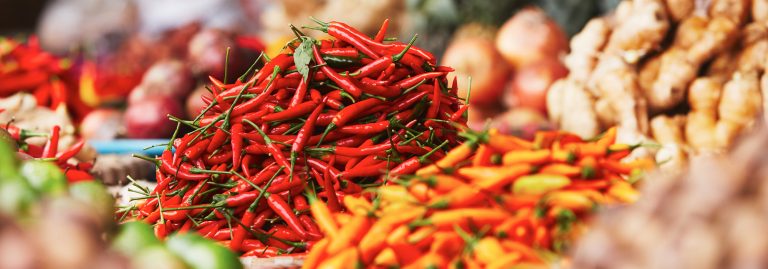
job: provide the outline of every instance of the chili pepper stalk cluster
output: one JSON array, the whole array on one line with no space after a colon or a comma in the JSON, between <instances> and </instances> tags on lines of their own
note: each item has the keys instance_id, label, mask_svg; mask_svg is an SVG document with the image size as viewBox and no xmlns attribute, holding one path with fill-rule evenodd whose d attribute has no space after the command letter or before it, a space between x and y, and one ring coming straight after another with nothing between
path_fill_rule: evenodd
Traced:
<instances>
[{"instance_id":1,"label":"chili pepper stalk cluster","mask_svg":"<svg viewBox=\"0 0 768 269\"><path fill-rule=\"evenodd\" d=\"M384 23L380 32L373 39L340 22L320 23L321 29L336 39L315 41L294 28L297 38L286 46L286 52L269 60L257 71L250 70L233 81L211 79L212 98L204 99L208 106L194 120L173 119L180 124L191 126L195 131L171 140L166 151L156 158L146 158L158 164L156 189L146 192L141 201L121 214L153 224L157 236L161 238L172 232L192 231L216 240L245 256L299 255L323 237L317 220L311 216L308 196L321 198L334 211L340 211L346 195L360 196L364 188L385 184L383 175L409 174L442 158L450 148L458 146L461 139L455 126L464 126L466 105L458 96L455 81L449 82L445 76L452 68L435 65L433 54L412 45L415 38L409 43L383 41L388 23Z\"/></svg>"},{"instance_id":2,"label":"chili pepper stalk cluster","mask_svg":"<svg viewBox=\"0 0 768 269\"><path fill-rule=\"evenodd\" d=\"M630 162L619 162L637 146L615 143L616 129L611 129L594 141L584 141L576 135L557 131L538 132L533 142L498 134L494 130L484 133L466 134L468 141L453 149L441 160L415 171L414 175L393 176L387 185L378 188L372 201L361 195L348 195L342 200L346 213L333 213L325 202L315 201L310 205L311 211L326 238L313 245L302 268L420 268L510 268L518 265L527 268L547 268L545 264L552 261L544 253L560 253L583 229L583 222L598 205L634 202L638 195L633 186L634 175L655 165L652 160L642 159Z\"/></svg>"},{"instance_id":3,"label":"chili pepper stalk cluster","mask_svg":"<svg viewBox=\"0 0 768 269\"><path fill-rule=\"evenodd\" d=\"M59 149L59 139L61 135L61 127L57 125L52 126L51 133L37 132L21 128L11 123L0 124L0 131L6 131L18 147L17 151L32 158L54 162L64 174L70 183L80 181L93 180L94 178L89 171L93 168L93 162L88 162L70 161L85 147L85 141L81 138L67 149ZM26 143L25 140L31 137L48 137L46 143L42 146Z\"/></svg>"}]
</instances>

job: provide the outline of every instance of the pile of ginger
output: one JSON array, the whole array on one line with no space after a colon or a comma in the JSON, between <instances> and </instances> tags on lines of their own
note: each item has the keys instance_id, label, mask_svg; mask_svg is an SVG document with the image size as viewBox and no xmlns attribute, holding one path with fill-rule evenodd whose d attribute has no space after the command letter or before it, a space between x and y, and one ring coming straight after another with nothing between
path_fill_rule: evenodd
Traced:
<instances>
[{"instance_id":1,"label":"pile of ginger","mask_svg":"<svg viewBox=\"0 0 768 269\"><path fill-rule=\"evenodd\" d=\"M719 152L728 147L740 133L753 127L768 110L768 25L768 0L623 0L612 14L592 19L571 41L569 54L563 59L571 74L552 85L547 95L547 107L550 119L562 129L589 138L614 125L619 126L621 143L657 143L662 146L657 150L647 150L646 154L656 154L657 161L662 161L673 167L681 167L688 155L709 152Z\"/></svg>"}]
</instances>

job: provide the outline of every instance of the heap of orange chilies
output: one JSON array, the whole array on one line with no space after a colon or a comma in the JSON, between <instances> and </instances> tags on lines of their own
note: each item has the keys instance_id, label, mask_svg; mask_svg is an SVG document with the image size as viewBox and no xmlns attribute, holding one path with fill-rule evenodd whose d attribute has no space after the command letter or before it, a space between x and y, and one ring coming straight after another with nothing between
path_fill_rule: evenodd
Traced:
<instances>
[{"instance_id":1,"label":"heap of orange chilies","mask_svg":"<svg viewBox=\"0 0 768 269\"><path fill-rule=\"evenodd\" d=\"M547 258L539 254L547 252L559 253L579 232L584 225L580 221L589 216L595 205L634 202L637 196L629 175L656 165L652 160L642 159L625 163L619 161L636 147L615 142L615 127L593 142L584 141L577 136L561 132L539 132L533 142L491 132L469 135L468 141L452 150L442 159L417 171L411 176L390 177L390 183L379 188L373 202L360 196L344 196L345 213L331 213L324 203L317 201L311 204L312 213L326 237L314 245L305 261L304 268L354 268L358 266L384 268L509 268L514 265L524 265L543 269Z\"/></svg>"}]
</instances>

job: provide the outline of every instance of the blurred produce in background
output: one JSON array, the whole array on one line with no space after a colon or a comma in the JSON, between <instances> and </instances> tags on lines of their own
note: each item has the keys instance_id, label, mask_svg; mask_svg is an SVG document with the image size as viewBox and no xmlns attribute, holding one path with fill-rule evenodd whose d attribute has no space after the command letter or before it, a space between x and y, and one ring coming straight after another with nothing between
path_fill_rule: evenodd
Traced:
<instances>
[{"instance_id":1,"label":"blurred produce in background","mask_svg":"<svg viewBox=\"0 0 768 269\"><path fill-rule=\"evenodd\" d=\"M368 34L375 34L382 20L390 17L392 37L405 40L418 33L417 45L435 53L438 58L458 68L457 76L462 89L473 79L471 103L480 104L472 109L470 123L475 128L482 128L486 121L508 110L520 109L527 112L507 113L517 115L537 111L545 116L543 96L551 82L567 74L559 58L567 52L567 36L576 32L589 18L613 7L617 0L581 1L470 1L466 0L308 1L285 0L279 1L251 0L236 1L206 0L197 1L101 0L86 1L58 0L47 2L44 8L31 3L18 11L40 16L36 24L4 24L0 31L28 33L37 32L43 50L63 56L70 66L60 75L70 91L67 110L76 125L88 118L80 128L87 139L143 138L168 137L176 126L166 119L167 113L182 118L190 117L201 105L189 96L194 88L203 89L209 75L223 81L225 68L232 79L247 69L262 51L273 57L294 37L286 25L312 25L310 17L339 19ZM522 117L529 122L510 124L503 115L492 121L507 132L526 133L520 128L547 129L549 125L538 117ZM107 120L105 125L93 124L94 118ZM138 119L135 112L141 112L147 119ZM224 66L229 46L229 66ZM197 90L193 96L200 96L204 90ZM29 92L30 87L16 87ZM517 11L524 8L523 12L513 17ZM530 7L538 4L542 9Z\"/></svg>"}]
</instances>

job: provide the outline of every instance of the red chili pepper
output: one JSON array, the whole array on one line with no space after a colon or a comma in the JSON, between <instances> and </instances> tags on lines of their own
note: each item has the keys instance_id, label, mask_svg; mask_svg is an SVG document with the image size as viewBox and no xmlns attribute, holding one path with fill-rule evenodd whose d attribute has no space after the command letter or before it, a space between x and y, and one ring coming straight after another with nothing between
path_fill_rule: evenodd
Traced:
<instances>
[{"instance_id":1,"label":"red chili pepper","mask_svg":"<svg viewBox=\"0 0 768 269\"><path fill-rule=\"evenodd\" d=\"M253 156L249 154L245 154L241 161L241 169L246 177L251 177L252 173L251 172L251 168L250 166L252 162L253 158Z\"/></svg>"},{"instance_id":2,"label":"red chili pepper","mask_svg":"<svg viewBox=\"0 0 768 269\"><path fill-rule=\"evenodd\" d=\"M35 132L20 128L14 125L8 124L2 124L0 127L4 128L11 136L14 140L21 141L25 140L30 137L45 136L49 135L45 133L43 133Z\"/></svg>"},{"instance_id":3,"label":"red chili pepper","mask_svg":"<svg viewBox=\"0 0 768 269\"><path fill-rule=\"evenodd\" d=\"M315 127L315 124L319 116L323 109L323 104L321 103L315 107L305 122L303 127L298 131L296 138L293 143L291 148L290 159L291 171L293 169L297 157L300 151L301 153L309 140Z\"/></svg>"},{"instance_id":4,"label":"red chili pepper","mask_svg":"<svg viewBox=\"0 0 768 269\"><path fill-rule=\"evenodd\" d=\"M51 137L48 142L48 143L45 144L42 155L42 158L53 158L56 154L59 140L60 132L60 128L57 124L52 127L51 133Z\"/></svg>"},{"instance_id":5,"label":"red chili pepper","mask_svg":"<svg viewBox=\"0 0 768 269\"><path fill-rule=\"evenodd\" d=\"M278 168L276 165L269 165L260 171L255 175L246 179L255 185L259 185L265 182L270 179L272 175L276 173ZM252 185L244 180L241 179L235 187L223 193L225 194L234 193L243 193L252 189Z\"/></svg>"},{"instance_id":6,"label":"red chili pepper","mask_svg":"<svg viewBox=\"0 0 768 269\"><path fill-rule=\"evenodd\" d=\"M280 70L285 70L294 63L293 56L286 54L280 54L274 58L270 61L266 63L262 69L258 72L250 79L245 84L257 85L261 83L265 79L269 77L272 73L275 67L279 67Z\"/></svg>"},{"instance_id":7,"label":"red chili pepper","mask_svg":"<svg viewBox=\"0 0 768 269\"><path fill-rule=\"evenodd\" d=\"M384 39L389 25L389 19L385 19L376 35L375 36L373 40L376 42L383 42Z\"/></svg>"},{"instance_id":8,"label":"red chili pepper","mask_svg":"<svg viewBox=\"0 0 768 269\"><path fill-rule=\"evenodd\" d=\"M263 139L266 145L269 152L279 165L286 167L290 167L290 164L283 154L281 150L277 145L277 144L272 141L269 136L266 135L259 127L252 123L253 122L248 121L248 123L252 124L254 128L259 134ZM291 173L288 168L283 170L287 173Z\"/></svg>"},{"instance_id":9,"label":"red chili pepper","mask_svg":"<svg viewBox=\"0 0 768 269\"><path fill-rule=\"evenodd\" d=\"M183 154L187 159L192 160L196 160L206 152L207 147L211 140L210 138L206 138L197 142L197 143L191 146L186 149ZM178 165L178 161L180 161L180 157L179 159L174 159L173 164L173 166Z\"/></svg>"},{"instance_id":10,"label":"red chili pepper","mask_svg":"<svg viewBox=\"0 0 768 269\"><path fill-rule=\"evenodd\" d=\"M94 177L90 174L88 172L75 169L67 169L65 175L66 179L67 178L68 182L72 183L82 181L89 181L94 179Z\"/></svg>"},{"instance_id":11,"label":"red chili pepper","mask_svg":"<svg viewBox=\"0 0 768 269\"><path fill-rule=\"evenodd\" d=\"M350 125L339 128L339 132L343 133L360 135L369 134L377 134L385 131L389 127L390 123L389 121L379 121L381 122L370 123L364 124Z\"/></svg>"},{"instance_id":12,"label":"red chili pepper","mask_svg":"<svg viewBox=\"0 0 768 269\"><path fill-rule=\"evenodd\" d=\"M463 105L454 113L451 116L449 120L453 122L457 122L464 117L465 112L468 110L469 106L470 105Z\"/></svg>"},{"instance_id":13,"label":"red chili pepper","mask_svg":"<svg viewBox=\"0 0 768 269\"><path fill-rule=\"evenodd\" d=\"M302 195L297 195L292 197L294 209L298 211L305 211L309 210L309 205L307 199Z\"/></svg>"},{"instance_id":14,"label":"red chili pepper","mask_svg":"<svg viewBox=\"0 0 768 269\"><path fill-rule=\"evenodd\" d=\"M268 99L272 97L272 93L276 88L270 83L266 87L263 92L259 94L256 98L249 99L249 100L239 104L234 107L231 112L230 117L234 117L242 115L247 113L252 112ZM280 75L278 74L273 81L279 79Z\"/></svg>"},{"instance_id":15,"label":"red chili pepper","mask_svg":"<svg viewBox=\"0 0 768 269\"><path fill-rule=\"evenodd\" d=\"M267 199L269 207L279 216L285 221L288 226L302 238L307 238L306 232L297 217L294 213L292 209L284 199L278 195L273 195L265 192L265 196Z\"/></svg>"},{"instance_id":16,"label":"red chili pepper","mask_svg":"<svg viewBox=\"0 0 768 269\"><path fill-rule=\"evenodd\" d=\"M0 95L9 95L17 91L23 90L27 90L35 88L36 86L47 82L48 78L48 74L46 72L39 70L32 70L25 72L11 76L0 77Z\"/></svg>"},{"instance_id":17,"label":"red chili pepper","mask_svg":"<svg viewBox=\"0 0 768 269\"><path fill-rule=\"evenodd\" d=\"M340 87L346 91L355 98L357 98L362 94L362 90L357 87L350 79L350 77L342 76L335 71L330 67L327 64L322 58L316 46L313 46L313 52L314 58L316 63L321 66L320 69L324 74Z\"/></svg>"},{"instance_id":18,"label":"red chili pepper","mask_svg":"<svg viewBox=\"0 0 768 269\"><path fill-rule=\"evenodd\" d=\"M257 215L252 224L250 228L253 229L261 229L268 219L274 216L274 212L272 210L268 209L264 209Z\"/></svg>"},{"instance_id":19,"label":"red chili pepper","mask_svg":"<svg viewBox=\"0 0 768 269\"><path fill-rule=\"evenodd\" d=\"M428 94L428 92L421 91L417 92L409 93L393 102L395 105L386 110L388 112L402 111L412 106Z\"/></svg>"},{"instance_id":20,"label":"red chili pepper","mask_svg":"<svg viewBox=\"0 0 768 269\"><path fill-rule=\"evenodd\" d=\"M340 57L358 57L360 53L358 49L354 48L322 48L321 46L320 52L322 55L326 55Z\"/></svg>"},{"instance_id":21,"label":"red chili pepper","mask_svg":"<svg viewBox=\"0 0 768 269\"><path fill-rule=\"evenodd\" d=\"M281 123L269 129L268 134L273 135L283 134L284 133L288 131L292 127L291 124L287 123Z\"/></svg>"},{"instance_id":22,"label":"red chili pepper","mask_svg":"<svg viewBox=\"0 0 768 269\"><path fill-rule=\"evenodd\" d=\"M207 152L212 152L221 147L226 141L229 137L230 136L226 133L224 129L225 127L223 123L220 127L216 128L215 132L213 136L207 146L206 149Z\"/></svg>"},{"instance_id":23,"label":"red chili pepper","mask_svg":"<svg viewBox=\"0 0 768 269\"><path fill-rule=\"evenodd\" d=\"M170 175L174 175L176 178L188 180L201 180L205 179L210 176L206 174L195 174L190 172L192 166L188 163L182 163L177 167L173 166L172 156L170 151L164 151L161 156L160 163L160 169L164 172Z\"/></svg>"},{"instance_id":24,"label":"red chili pepper","mask_svg":"<svg viewBox=\"0 0 768 269\"><path fill-rule=\"evenodd\" d=\"M390 175L394 175L409 174L414 172L420 168L424 164L429 162L429 157L442 147L448 144L448 141L444 141L444 142L427 153L421 156L411 158L400 164L394 168L389 172Z\"/></svg>"},{"instance_id":25,"label":"red chili pepper","mask_svg":"<svg viewBox=\"0 0 768 269\"><path fill-rule=\"evenodd\" d=\"M231 150L227 150L223 152L220 152L209 157L205 159L205 164L210 165L218 165L226 163L234 159L234 152Z\"/></svg>"},{"instance_id":26,"label":"red chili pepper","mask_svg":"<svg viewBox=\"0 0 768 269\"><path fill-rule=\"evenodd\" d=\"M60 164L63 164L67 162L70 158L74 157L83 147L85 143L85 141L81 139L80 139L68 149L62 152L58 153L56 157L58 161L56 161Z\"/></svg>"},{"instance_id":27,"label":"red chili pepper","mask_svg":"<svg viewBox=\"0 0 768 269\"><path fill-rule=\"evenodd\" d=\"M312 101L307 101L295 106L285 110L263 116L262 119L265 122L278 121L287 120L299 117L307 114L311 112L317 106L318 106L316 102Z\"/></svg>"},{"instance_id":28,"label":"red chili pepper","mask_svg":"<svg viewBox=\"0 0 768 269\"><path fill-rule=\"evenodd\" d=\"M243 140L241 136L240 136L243 131L243 127L241 123L235 123L230 130L231 135L232 157L232 167L236 167L240 166L243 144Z\"/></svg>"},{"instance_id":29,"label":"red chili pepper","mask_svg":"<svg viewBox=\"0 0 768 269\"><path fill-rule=\"evenodd\" d=\"M325 171L326 168L328 168L330 173L331 177L335 178L339 178L338 177L341 172L337 169L320 160L313 158L309 158L308 157L307 162L312 169L316 169L320 171Z\"/></svg>"},{"instance_id":30,"label":"red chili pepper","mask_svg":"<svg viewBox=\"0 0 768 269\"><path fill-rule=\"evenodd\" d=\"M327 33L332 36L351 45L356 48L362 53L367 56L373 59L377 59L378 55L372 50L357 36L353 32L341 27L335 27L332 25L327 28ZM364 38L369 39L367 36Z\"/></svg>"},{"instance_id":31,"label":"red chili pepper","mask_svg":"<svg viewBox=\"0 0 768 269\"><path fill-rule=\"evenodd\" d=\"M395 165L395 163L389 163L389 164L385 161L381 161L374 164L365 166L361 165L362 163L355 167L350 170L347 170L341 173L340 176L342 178L347 179L359 177L363 177L378 176L382 174L382 171L386 169Z\"/></svg>"},{"instance_id":32,"label":"red chili pepper","mask_svg":"<svg viewBox=\"0 0 768 269\"><path fill-rule=\"evenodd\" d=\"M305 97L306 95L309 82L307 79L301 79L291 100L288 107L291 108L296 106L300 104Z\"/></svg>"},{"instance_id":33,"label":"red chili pepper","mask_svg":"<svg viewBox=\"0 0 768 269\"><path fill-rule=\"evenodd\" d=\"M236 227L233 232L232 239L229 246L233 251L237 251L241 250L241 247L246 235L246 227L250 227L255 218L255 212L249 211L251 210L246 210L243 215L240 221L245 227L240 226Z\"/></svg>"},{"instance_id":34,"label":"red chili pepper","mask_svg":"<svg viewBox=\"0 0 768 269\"><path fill-rule=\"evenodd\" d=\"M261 247L253 249L243 254L241 257L252 257L267 258L274 257L280 254L281 252L278 248L269 246L265 246L267 247Z\"/></svg>"},{"instance_id":35,"label":"red chili pepper","mask_svg":"<svg viewBox=\"0 0 768 269\"><path fill-rule=\"evenodd\" d=\"M156 237L160 239L164 239L168 234L169 233L168 229L169 230L167 225L169 222L165 221L167 222L160 222L155 224L154 227L154 232Z\"/></svg>"},{"instance_id":36,"label":"red chili pepper","mask_svg":"<svg viewBox=\"0 0 768 269\"><path fill-rule=\"evenodd\" d=\"M426 117L428 119L434 119L437 117L438 111L440 107L441 101L441 90L439 85L438 80L434 80L433 87L433 91L432 102L427 112Z\"/></svg>"},{"instance_id":37,"label":"red chili pepper","mask_svg":"<svg viewBox=\"0 0 768 269\"><path fill-rule=\"evenodd\" d=\"M407 89L416 85L422 81L424 81L435 78L445 75L445 73L441 72L426 72L428 73L424 73L405 79L404 79L397 83L395 86L402 89Z\"/></svg>"},{"instance_id":38,"label":"red chili pepper","mask_svg":"<svg viewBox=\"0 0 768 269\"><path fill-rule=\"evenodd\" d=\"M384 97L385 98L391 98L395 97L400 96L402 92L399 88L391 86L387 86L377 85L370 82L374 81L368 78L364 78L359 85L363 92L371 95Z\"/></svg>"}]
</instances>

